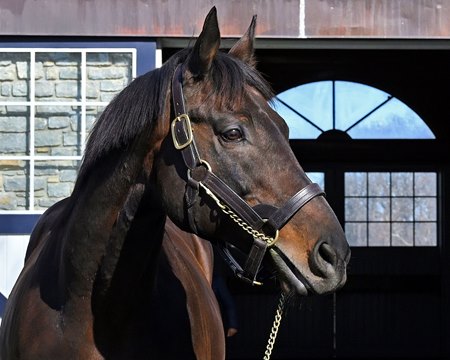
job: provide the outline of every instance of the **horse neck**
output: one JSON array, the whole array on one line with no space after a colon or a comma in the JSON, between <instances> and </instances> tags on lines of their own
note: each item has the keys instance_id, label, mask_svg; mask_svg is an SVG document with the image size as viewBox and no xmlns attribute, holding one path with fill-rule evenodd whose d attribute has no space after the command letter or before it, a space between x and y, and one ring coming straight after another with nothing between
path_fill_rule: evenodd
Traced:
<instances>
[{"instance_id":1,"label":"horse neck","mask_svg":"<svg viewBox=\"0 0 450 360\"><path fill-rule=\"evenodd\" d=\"M142 184L136 184L131 187L126 200L110 233L110 238L93 287L92 301L93 311L99 325L108 328L101 331L106 335L117 330L119 334L122 324L128 321L128 315L144 298L148 298L155 278L157 259L161 245L166 217L155 191L150 187L146 187ZM119 324L119 329L114 328ZM113 324L110 319L114 319Z\"/></svg>"},{"instance_id":2,"label":"horse neck","mask_svg":"<svg viewBox=\"0 0 450 360\"><path fill-rule=\"evenodd\" d=\"M63 235L63 245L59 281L65 291L75 292L83 296L90 296L95 279L109 246L110 256L113 248L119 254L125 238L125 233L113 229L121 210L127 201L127 196L138 204L143 193L142 185L136 186L137 179L144 174L144 182L149 173L144 170L144 162L149 170L153 163L153 148L149 153L151 138L145 130L125 152L117 151L106 156L97 164L91 168L87 177L81 181L82 186L76 186L71 198L67 223ZM113 262L105 266L110 269ZM129 205L128 211L134 211Z\"/></svg>"}]
</instances>

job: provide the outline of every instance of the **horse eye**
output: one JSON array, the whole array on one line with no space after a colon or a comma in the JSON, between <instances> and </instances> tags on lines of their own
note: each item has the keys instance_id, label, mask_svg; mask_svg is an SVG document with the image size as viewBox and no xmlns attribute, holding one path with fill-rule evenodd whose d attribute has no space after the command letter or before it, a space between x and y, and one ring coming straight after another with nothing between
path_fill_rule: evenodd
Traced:
<instances>
[{"instance_id":1,"label":"horse eye","mask_svg":"<svg viewBox=\"0 0 450 360\"><path fill-rule=\"evenodd\" d=\"M221 134L222 138L226 141L232 142L241 140L243 137L241 130L237 128L233 128L233 129L228 130Z\"/></svg>"}]
</instances>

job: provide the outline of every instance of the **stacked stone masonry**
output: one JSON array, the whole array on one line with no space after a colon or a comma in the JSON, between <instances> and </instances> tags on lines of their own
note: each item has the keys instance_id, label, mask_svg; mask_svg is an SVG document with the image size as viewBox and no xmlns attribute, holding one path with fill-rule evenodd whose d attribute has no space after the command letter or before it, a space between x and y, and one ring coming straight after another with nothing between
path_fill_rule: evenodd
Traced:
<instances>
[{"instance_id":1,"label":"stacked stone masonry","mask_svg":"<svg viewBox=\"0 0 450 360\"><path fill-rule=\"evenodd\" d=\"M31 54L27 52L0 52L0 210L12 210L45 209L57 201L70 195L72 191L80 161L72 160L51 159L55 156L82 156L82 146L83 130L87 136L95 121L104 108L132 79L132 53L87 53L85 66L83 68L81 51L68 52L35 52L34 70L30 65ZM34 159L34 179L30 179L30 159L14 159L15 156L44 156L46 160ZM34 206L30 206L30 181L34 182ZM83 116L85 120L86 128L82 130ZM32 85L30 78L34 71L34 81ZM81 73L85 67L85 76ZM1 156L9 156L2 160ZM33 145L29 142L34 138Z\"/></svg>"}]
</instances>

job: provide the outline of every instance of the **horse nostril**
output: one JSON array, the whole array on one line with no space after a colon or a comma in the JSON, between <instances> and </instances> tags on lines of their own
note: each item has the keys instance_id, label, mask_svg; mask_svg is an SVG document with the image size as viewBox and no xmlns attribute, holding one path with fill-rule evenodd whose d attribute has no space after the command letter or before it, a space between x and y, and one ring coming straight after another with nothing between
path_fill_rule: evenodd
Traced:
<instances>
[{"instance_id":1,"label":"horse nostril","mask_svg":"<svg viewBox=\"0 0 450 360\"><path fill-rule=\"evenodd\" d=\"M332 247L328 244L324 242L319 245L317 251L319 256L326 262L333 266L335 266L337 262L337 257L336 253Z\"/></svg>"},{"instance_id":2,"label":"horse nostril","mask_svg":"<svg viewBox=\"0 0 450 360\"><path fill-rule=\"evenodd\" d=\"M338 262L337 254L335 250L327 242L322 242L317 244L313 251L309 261L310 268L313 273L317 275L322 277L327 278L335 273L335 268Z\"/></svg>"}]
</instances>

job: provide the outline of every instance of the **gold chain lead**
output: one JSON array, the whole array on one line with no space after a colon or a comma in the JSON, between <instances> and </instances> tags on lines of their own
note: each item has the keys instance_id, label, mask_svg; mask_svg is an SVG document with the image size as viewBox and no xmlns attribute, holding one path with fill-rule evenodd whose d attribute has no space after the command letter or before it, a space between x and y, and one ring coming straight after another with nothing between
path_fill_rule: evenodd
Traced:
<instances>
[{"instance_id":1,"label":"gold chain lead","mask_svg":"<svg viewBox=\"0 0 450 360\"><path fill-rule=\"evenodd\" d=\"M212 193L210 189L200 182L199 184L211 198L215 201L219 208L235 222L244 230L249 234L255 238L259 238L266 242L269 247L273 245L278 239L278 229L274 238L264 234L254 229L248 224L244 221L232 210L226 205L221 202L214 193ZM271 330L266 348L265 354L262 360L270 360L271 356L282 318L284 307L285 298L284 293L281 293L280 299L278 304L274 321Z\"/></svg>"},{"instance_id":2,"label":"gold chain lead","mask_svg":"<svg viewBox=\"0 0 450 360\"><path fill-rule=\"evenodd\" d=\"M237 214L226 205L222 203L212 191L202 183L200 181L200 185L211 198L215 201L219 208L235 222L245 231L249 234L254 238L258 238L266 242L268 247L273 246L278 239L279 232L277 229L275 237L266 236L267 235L254 229L237 215Z\"/></svg>"},{"instance_id":3,"label":"gold chain lead","mask_svg":"<svg viewBox=\"0 0 450 360\"><path fill-rule=\"evenodd\" d=\"M270 360L273 349L278 332L281 322L283 313L285 300L285 296L283 292L282 291L279 301L275 317L269 337L266 348L265 354L263 358L263 360Z\"/></svg>"}]
</instances>

